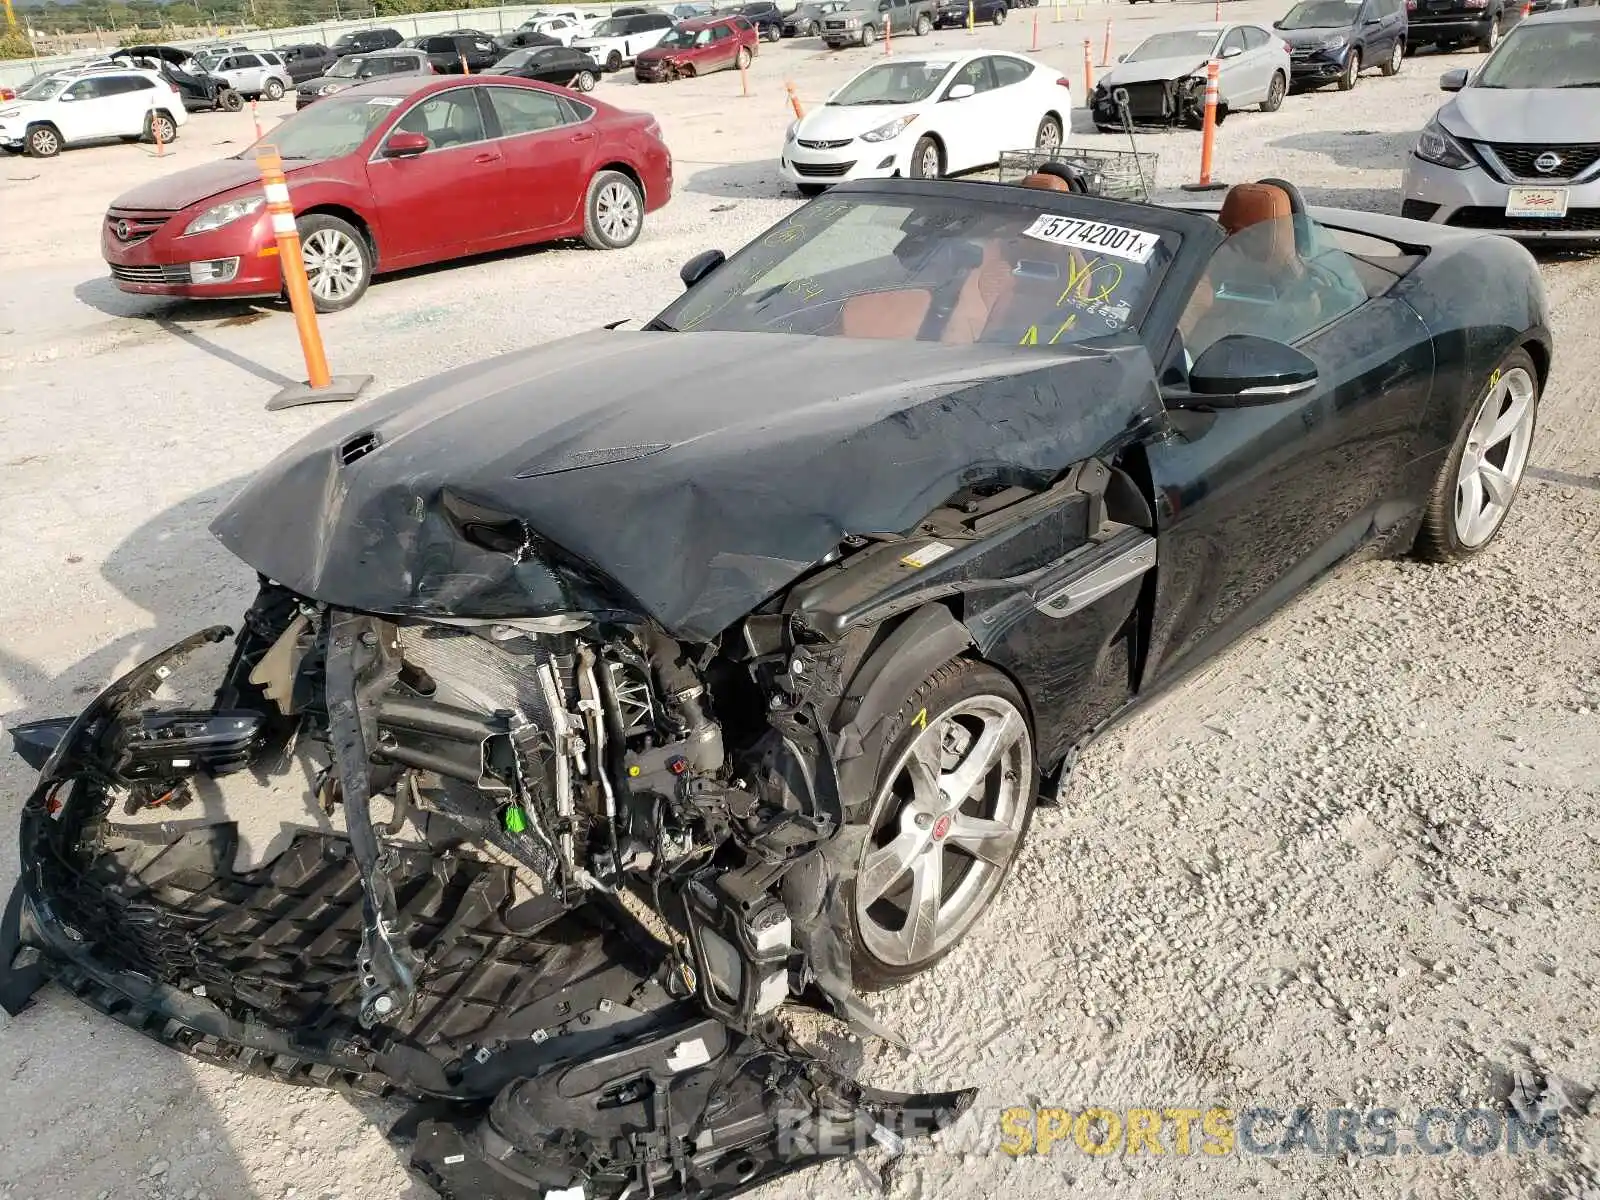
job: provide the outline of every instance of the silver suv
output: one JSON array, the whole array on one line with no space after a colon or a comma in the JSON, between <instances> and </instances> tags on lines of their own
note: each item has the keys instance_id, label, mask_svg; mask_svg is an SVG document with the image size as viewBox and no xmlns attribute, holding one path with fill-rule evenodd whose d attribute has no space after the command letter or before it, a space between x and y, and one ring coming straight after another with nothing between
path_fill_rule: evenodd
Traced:
<instances>
[{"instance_id":1,"label":"silver suv","mask_svg":"<svg viewBox=\"0 0 1600 1200\"><path fill-rule=\"evenodd\" d=\"M837 49L850 45L871 46L888 31L892 35L925 35L933 29L938 0L857 0L849 6L824 16L821 21L821 38L830 48Z\"/></svg>"},{"instance_id":2,"label":"silver suv","mask_svg":"<svg viewBox=\"0 0 1600 1200\"><path fill-rule=\"evenodd\" d=\"M208 66L208 73L222 79L248 100L263 98L273 102L281 98L295 85L291 75L278 55L268 51L240 51L223 56L215 65Z\"/></svg>"}]
</instances>

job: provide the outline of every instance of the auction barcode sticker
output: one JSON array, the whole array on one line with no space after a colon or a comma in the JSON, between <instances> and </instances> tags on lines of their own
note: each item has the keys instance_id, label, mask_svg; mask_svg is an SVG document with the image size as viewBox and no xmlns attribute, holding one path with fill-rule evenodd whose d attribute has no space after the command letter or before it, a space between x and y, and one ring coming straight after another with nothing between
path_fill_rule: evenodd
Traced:
<instances>
[{"instance_id":1,"label":"auction barcode sticker","mask_svg":"<svg viewBox=\"0 0 1600 1200\"><path fill-rule=\"evenodd\" d=\"M1159 234L1101 222L1063 216L1041 215L1030 227L1023 231L1024 236L1085 251L1098 251L1141 264L1147 263L1161 240Z\"/></svg>"}]
</instances>

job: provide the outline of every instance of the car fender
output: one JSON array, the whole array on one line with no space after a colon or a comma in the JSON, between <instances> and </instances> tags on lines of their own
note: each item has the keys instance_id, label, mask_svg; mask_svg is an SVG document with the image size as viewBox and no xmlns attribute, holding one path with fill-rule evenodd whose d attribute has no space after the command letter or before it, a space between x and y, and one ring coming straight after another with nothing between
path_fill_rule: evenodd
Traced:
<instances>
[{"instance_id":1,"label":"car fender","mask_svg":"<svg viewBox=\"0 0 1600 1200\"><path fill-rule=\"evenodd\" d=\"M382 209L370 189L331 175L312 175L308 178L292 173L289 177L296 212L302 215L310 211L334 208L347 210L355 215L368 232L374 251L375 269L382 269L381 256L385 240L381 214ZM365 163L361 171L361 184L366 184ZM315 172L318 166L312 166L307 170Z\"/></svg>"}]
</instances>

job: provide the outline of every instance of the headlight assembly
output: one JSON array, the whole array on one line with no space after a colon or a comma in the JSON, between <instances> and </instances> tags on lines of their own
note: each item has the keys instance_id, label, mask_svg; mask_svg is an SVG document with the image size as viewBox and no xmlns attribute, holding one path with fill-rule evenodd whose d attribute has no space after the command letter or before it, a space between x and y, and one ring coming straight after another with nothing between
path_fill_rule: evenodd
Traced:
<instances>
[{"instance_id":1,"label":"headlight assembly","mask_svg":"<svg viewBox=\"0 0 1600 1200\"><path fill-rule=\"evenodd\" d=\"M1320 48L1328 50L1339 50L1344 48L1348 43L1348 37L1340 35L1325 38L1320 44Z\"/></svg>"},{"instance_id":2,"label":"headlight assembly","mask_svg":"<svg viewBox=\"0 0 1600 1200\"><path fill-rule=\"evenodd\" d=\"M191 221L184 231L185 236L214 230L261 211L266 206L266 196L258 195L242 197L210 207Z\"/></svg>"},{"instance_id":3,"label":"headlight assembly","mask_svg":"<svg viewBox=\"0 0 1600 1200\"><path fill-rule=\"evenodd\" d=\"M1462 169L1472 165L1473 161L1457 140L1445 131L1436 120L1431 120L1421 133L1415 148L1416 155L1425 161L1452 169Z\"/></svg>"},{"instance_id":4,"label":"headlight assembly","mask_svg":"<svg viewBox=\"0 0 1600 1200\"><path fill-rule=\"evenodd\" d=\"M863 141L874 143L878 143L890 140L896 137L917 119L917 115L913 114L886 123L860 135Z\"/></svg>"}]
</instances>

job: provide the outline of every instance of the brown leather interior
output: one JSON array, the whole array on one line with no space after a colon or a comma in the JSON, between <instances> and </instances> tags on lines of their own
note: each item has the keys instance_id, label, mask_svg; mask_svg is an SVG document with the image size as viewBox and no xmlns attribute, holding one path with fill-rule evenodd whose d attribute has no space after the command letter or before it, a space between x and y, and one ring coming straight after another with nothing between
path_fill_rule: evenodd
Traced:
<instances>
[{"instance_id":1,"label":"brown leather interior","mask_svg":"<svg viewBox=\"0 0 1600 1200\"><path fill-rule=\"evenodd\" d=\"M1279 187L1261 183L1241 183L1230 187L1218 216L1219 222L1230 236L1264 222L1274 222L1270 240L1255 243L1263 248L1264 261L1291 268L1297 260L1292 219L1293 213L1289 194Z\"/></svg>"},{"instance_id":2,"label":"brown leather interior","mask_svg":"<svg viewBox=\"0 0 1600 1200\"><path fill-rule=\"evenodd\" d=\"M845 337L899 340L915 340L932 302L932 292L927 289L905 289L865 293L851 297L841 306L840 333Z\"/></svg>"},{"instance_id":3,"label":"brown leather interior","mask_svg":"<svg viewBox=\"0 0 1600 1200\"><path fill-rule=\"evenodd\" d=\"M1020 186L1045 190L1067 192L1071 190L1066 180L1054 175L1041 173L1035 173L1027 176L1020 181Z\"/></svg>"}]
</instances>

